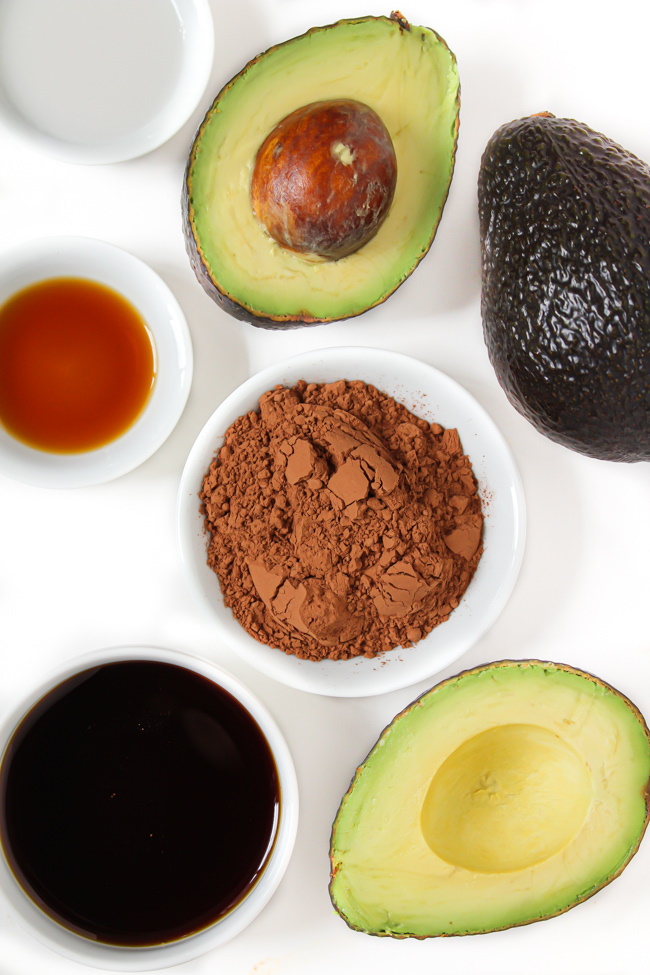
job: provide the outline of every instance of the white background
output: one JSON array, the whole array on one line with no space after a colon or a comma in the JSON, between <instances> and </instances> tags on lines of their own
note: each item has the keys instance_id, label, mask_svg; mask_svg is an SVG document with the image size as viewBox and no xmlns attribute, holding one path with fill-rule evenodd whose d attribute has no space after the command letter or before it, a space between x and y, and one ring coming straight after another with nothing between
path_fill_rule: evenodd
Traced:
<instances>
[{"instance_id":1,"label":"white background","mask_svg":"<svg viewBox=\"0 0 650 975\"><path fill-rule=\"evenodd\" d=\"M286 333L265 332L229 318L203 293L189 266L182 239L179 202L185 160L197 125L220 87L258 52L306 29L344 17L390 12L348 2L285 0L212 0L217 48L211 82L199 109L177 136L150 156L117 165L88 168L51 161L0 130L0 252L40 235L81 234L119 244L150 264L173 289L189 321L196 356L195 381L185 413L171 437L148 463L111 484L82 490L54 491L16 484L0 474L0 718L39 675L58 661L95 647L139 643L165 645L209 656L242 679L266 702L288 739L298 771L303 806L294 858L276 895L259 918L232 943L178 969L186 975L218 972L230 975L444 973L448 975L629 975L646 971L650 872L650 838L620 878L589 901L557 919L490 935L416 942L373 938L350 931L332 910L327 895L329 829L354 769L395 714L433 682L369 699L338 700L309 696L274 683L248 667L217 639L207 611L195 601L182 574L175 532L175 500L184 458L205 420L228 393L256 370L298 351L329 345L369 345L406 352L438 367L466 386L498 422L519 463L528 504L528 539L523 568L513 596L496 625L449 673L502 657L535 657L560 661L591 671L626 693L650 717L650 646L648 626L649 465L616 465L580 457L542 437L510 407L495 379L483 345L479 308L480 278L476 183L482 148L501 122L543 110L580 119L650 161L650 76L643 0L602 4L564 0L410 0L403 15L442 34L458 57L462 89L461 128L455 177L434 247L409 281L382 306L353 321ZM83 967L53 955L0 916L0 975L82 975Z\"/></svg>"}]
</instances>

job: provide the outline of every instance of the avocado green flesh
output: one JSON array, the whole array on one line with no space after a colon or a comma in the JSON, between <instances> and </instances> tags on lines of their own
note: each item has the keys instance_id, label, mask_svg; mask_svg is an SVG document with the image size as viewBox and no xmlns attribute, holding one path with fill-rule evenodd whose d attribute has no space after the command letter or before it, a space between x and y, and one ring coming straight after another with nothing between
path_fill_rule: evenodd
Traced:
<instances>
[{"instance_id":1,"label":"avocado green flesh","mask_svg":"<svg viewBox=\"0 0 650 975\"><path fill-rule=\"evenodd\" d=\"M650 774L650 744L643 718L627 699L591 676L559 665L515 660L464 673L436 687L400 714L384 733L358 772L342 803L333 828L331 899L349 926L372 934L416 937L487 932L554 916L593 894L620 872L637 848L648 821L647 790Z\"/></svg>"},{"instance_id":2,"label":"avocado green flesh","mask_svg":"<svg viewBox=\"0 0 650 975\"><path fill-rule=\"evenodd\" d=\"M194 144L187 177L191 229L201 260L218 289L256 315L326 320L356 315L384 299L409 275L431 244L445 201L453 169L458 113L458 77L454 57L436 33L420 26L407 29L389 18L368 18L317 29L269 50L254 61L222 91L206 118ZM337 261L309 260L277 245L254 217L250 201L250 180L257 150L271 130L289 113L309 102L344 96L365 102L379 114L391 135L397 158L397 187L391 210L376 236L358 251Z\"/></svg>"}]
</instances>

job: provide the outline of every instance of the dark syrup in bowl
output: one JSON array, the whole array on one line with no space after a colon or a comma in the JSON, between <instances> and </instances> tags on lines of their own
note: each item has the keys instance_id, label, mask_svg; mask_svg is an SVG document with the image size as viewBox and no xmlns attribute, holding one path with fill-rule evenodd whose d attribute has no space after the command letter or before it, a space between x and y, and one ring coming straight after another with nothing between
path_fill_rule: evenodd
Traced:
<instances>
[{"instance_id":1,"label":"dark syrup in bowl","mask_svg":"<svg viewBox=\"0 0 650 975\"><path fill-rule=\"evenodd\" d=\"M181 666L150 660L112 662L91 668L59 684L30 709L11 737L0 772L0 837L7 862L26 894L59 924L93 940L119 946L149 946L171 942L202 930L230 912L254 886L272 853L280 816L279 778L271 750L257 722L231 694L207 678Z\"/></svg>"}]
</instances>

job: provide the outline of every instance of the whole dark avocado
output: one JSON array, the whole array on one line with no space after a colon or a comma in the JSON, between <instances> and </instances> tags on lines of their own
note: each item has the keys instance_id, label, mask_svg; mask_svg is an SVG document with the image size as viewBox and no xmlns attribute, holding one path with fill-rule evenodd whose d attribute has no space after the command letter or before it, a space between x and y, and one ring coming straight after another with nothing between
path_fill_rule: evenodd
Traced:
<instances>
[{"instance_id":1,"label":"whole dark avocado","mask_svg":"<svg viewBox=\"0 0 650 975\"><path fill-rule=\"evenodd\" d=\"M482 157L479 179L479 213L482 251L482 312L484 335L492 365L511 403L546 436L574 450L599 459L630 462L650 460L650 166L584 124L544 113L503 124L491 138Z\"/></svg>"}]
</instances>

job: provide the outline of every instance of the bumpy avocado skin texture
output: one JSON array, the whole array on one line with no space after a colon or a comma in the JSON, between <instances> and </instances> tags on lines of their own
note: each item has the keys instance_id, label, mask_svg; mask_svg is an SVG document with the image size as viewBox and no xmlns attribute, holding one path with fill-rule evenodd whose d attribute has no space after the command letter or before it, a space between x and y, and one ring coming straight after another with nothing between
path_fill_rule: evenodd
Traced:
<instances>
[{"instance_id":1,"label":"bumpy avocado skin texture","mask_svg":"<svg viewBox=\"0 0 650 975\"><path fill-rule=\"evenodd\" d=\"M411 25L396 11L388 17L361 17L315 28L271 48L256 57L220 91L199 127L187 162L182 193L182 218L186 250L198 281L219 307L235 318L266 329L287 329L321 324L357 316L386 300L410 275L432 246L447 198L454 170L459 123L460 89L455 56L435 30ZM315 292L342 295L337 307L318 307L318 300L268 304L249 291L243 279L235 286L223 272L223 255L241 251L251 281L266 275L276 296L282 294L288 276L286 262L296 258L272 244L270 237L260 243L255 230L243 243L233 235L218 244L221 258L210 257L211 240L206 242L205 215L212 205L202 194L203 174L220 152L205 147L237 94L258 80L298 42L307 53L302 80L294 74L282 84L296 99L290 110L300 107L307 101L342 96L356 98L377 110L393 138L420 148L414 180L411 166L402 166L398 144L398 180L395 198L387 219L369 250L366 244L357 253L333 262L350 279L359 278L367 297L359 302L346 282L339 288L335 279L322 280L322 267L314 272ZM379 58L372 34L398 38L397 49L411 50L419 64L405 88L398 57L384 72L378 89L389 96L394 120L383 117L380 105L371 104L377 92L357 87L356 80ZM312 74L308 50L330 36L332 40L332 82L308 97L301 95ZM397 225L405 241L405 258L396 265L386 251L375 250ZM241 172L239 187L249 186L248 164L252 172L255 152L273 126L285 116L286 106L263 133ZM428 117L421 108L431 97L431 91L422 91L422 78L432 74L441 97ZM278 258L275 270L262 272L262 262L256 259L255 248L273 249ZM404 221L400 201L402 197L413 198L409 219ZM248 192L237 197L240 212L252 211ZM272 106L276 100L272 82L262 98ZM220 162L214 162L213 185L221 183ZM212 207L216 228L221 223L219 207ZM314 268L304 265L297 273L313 274ZM369 285L372 267L376 267L376 285ZM420 190L412 191L415 182L429 180ZM352 70L352 83L346 81L346 71ZM395 84L390 83L390 69L395 73ZM259 106L260 97L251 100Z\"/></svg>"},{"instance_id":2,"label":"bumpy avocado skin texture","mask_svg":"<svg viewBox=\"0 0 650 975\"><path fill-rule=\"evenodd\" d=\"M498 378L512 404L547 437L594 458L627 462L650 460L650 168L632 154L579 122L543 114L507 123L496 131L484 151L479 174L479 212L483 262L482 311L485 342Z\"/></svg>"},{"instance_id":3,"label":"bumpy avocado skin texture","mask_svg":"<svg viewBox=\"0 0 650 975\"><path fill-rule=\"evenodd\" d=\"M332 825L330 895L334 907L351 929L376 936L417 938L488 933L551 918L583 902L618 877L638 849L650 819L650 732L640 712L627 697L592 675L563 664L534 660L503 660L460 673L430 689L392 720L355 774ZM457 797L447 805L446 837L426 832L427 804L439 775L444 778L441 802L445 806L449 784L460 783ZM467 757L468 742L493 741L495 732L508 742L505 765L492 745L473 751L480 758L473 769ZM442 850L449 842L463 858L478 857L477 870L437 856L438 838ZM579 780L577 816L565 830L565 816L574 798L569 793ZM513 847L532 862L518 869L512 860ZM554 854L549 846L547 832L557 832ZM535 751L534 737L539 733L543 748ZM442 774L451 761L451 775Z\"/></svg>"}]
</instances>

